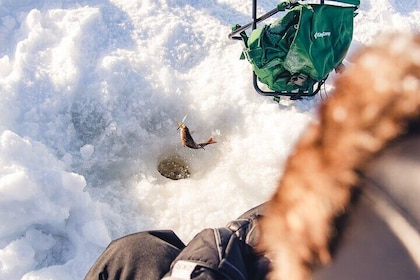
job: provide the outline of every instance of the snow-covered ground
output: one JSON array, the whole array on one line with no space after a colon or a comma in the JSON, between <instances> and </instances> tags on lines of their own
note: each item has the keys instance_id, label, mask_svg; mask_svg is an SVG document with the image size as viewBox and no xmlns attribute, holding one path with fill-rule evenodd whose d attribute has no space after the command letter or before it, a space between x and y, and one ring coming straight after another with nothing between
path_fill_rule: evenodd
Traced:
<instances>
[{"instance_id":1,"label":"snow-covered ground","mask_svg":"<svg viewBox=\"0 0 420 280\"><path fill-rule=\"evenodd\" d=\"M292 102L286 99L277 104L267 97L260 96L253 90L249 63L239 60L241 46L239 42L226 39L232 24L250 22L251 1L229 0L0 0L0 279L82 279L91 265L111 240L133 232L151 229L172 229L186 242L204 227L220 227L249 208L266 200L272 192L286 158L302 130L314 117L317 105L332 87L333 74L328 81L326 92L311 99ZM363 0L355 21L354 38L349 54L372 41L378 33L393 30L409 30L420 32L420 0ZM158 161L172 155L179 155L189 162L192 175L189 179L174 181L162 177L157 170ZM211 134L219 142L202 150L192 150L181 146L175 121L185 117L196 140L206 140ZM271 0L260 0L260 13L271 10L278 2Z\"/></svg>"}]
</instances>

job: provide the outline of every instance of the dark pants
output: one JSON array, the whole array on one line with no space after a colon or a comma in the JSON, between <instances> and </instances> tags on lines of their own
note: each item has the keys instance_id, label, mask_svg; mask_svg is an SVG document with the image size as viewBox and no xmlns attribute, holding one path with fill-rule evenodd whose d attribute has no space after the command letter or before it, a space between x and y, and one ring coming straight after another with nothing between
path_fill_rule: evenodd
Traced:
<instances>
[{"instance_id":1,"label":"dark pants","mask_svg":"<svg viewBox=\"0 0 420 280\"><path fill-rule=\"evenodd\" d=\"M255 253L253 249L258 235L256 223L261 214L263 205L259 205L243 214L237 219L229 223L226 227L213 229L205 229L199 233L185 246L173 231L147 231L125 236L112 242L98 259L87 274L85 280L132 280L136 279L149 280L158 280L170 274L173 276L184 269L185 264L192 269L188 272L192 280L204 279L219 280L224 279L241 280L248 279L257 280L264 279L268 269L268 259Z\"/></svg>"},{"instance_id":2,"label":"dark pants","mask_svg":"<svg viewBox=\"0 0 420 280\"><path fill-rule=\"evenodd\" d=\"M169 270L171 264L185 246L181 240L177 237L173 231L149 231L137 233L123 237L112 242L91 268L84 280L99 280L114 279L135 280L139 279L146 280L154 280L161 279Z\"/></svg>"}]
</instances>

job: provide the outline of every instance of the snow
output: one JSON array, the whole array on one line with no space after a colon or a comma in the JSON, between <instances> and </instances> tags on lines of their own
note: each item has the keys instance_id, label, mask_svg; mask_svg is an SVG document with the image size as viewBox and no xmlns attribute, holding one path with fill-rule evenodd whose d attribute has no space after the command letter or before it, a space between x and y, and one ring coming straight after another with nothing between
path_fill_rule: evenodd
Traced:
<instances>
[{"instance_id":1,"label":"snow","mask_svg":"<svg viewBox=\"0 0 420 280\"><path fill-rule=\"evenodd\" d=\"M46 0L0 0L0 213L0 279L82 279L90 267L111 240L133 232L152 229L173 229L186 243L204 227L220 227L246 210L268 199L281 173L283 165L295 142L306 125L315 118L316 107L333 87L334 75L328 80L325 93L300 101L281 100L280 104L254 93L248 63L240 60L241 44L227 39L232 24L249 22L251 14L251 1L227 0L207 1L165 0L118 0L106 1ZM420 5L418 0L371 0L362 2L355 22L354 37L349 56L360 47L371 43L379 32L395 30L420 31ZM157 170L158 161L176 154L188 161L192 173L189 179L174 181L162 177ZM181 146L176 124L187 114L187 124L197 140L205 140L212 134L218 143L207 146L205 150L192 150ZM259 12L267 12L275 6L276 1L260 0Z\"/></svg>"}]
</instances>

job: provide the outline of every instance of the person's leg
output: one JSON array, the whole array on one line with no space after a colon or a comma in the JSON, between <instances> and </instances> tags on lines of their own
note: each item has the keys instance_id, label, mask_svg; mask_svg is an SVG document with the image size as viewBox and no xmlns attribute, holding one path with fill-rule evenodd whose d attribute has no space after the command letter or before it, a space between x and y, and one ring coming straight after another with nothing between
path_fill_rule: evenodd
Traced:
<instances>
[{"instance_id":1,"label":"person's leg","mask_svg":"<svg viewBox=\"0 0 420 280\"><path fill-rule=\"evenodd\" d=\"M259 235L258 227L257 226L259 218L263 216L264 208L267 203L263 203L259 205L250 209L242 214L236 219L228 223L226 227L233 231L238 237L240 239L253 248L255 248Z\"/></svg>"},{"instance_id":2,"label":"person's leg","mask_svg":"<svg viewBox=\"0 0 420 280\"><path fill-rule=\"evenodd\" d=\"M247 211L231 222L226 227L220 228L205 229L194 237L176 258L171 265L171 270L163 280L178 279L184 277L190 277L187 279L213 279L217 280L226 279L233 279L237 280L250 279L257 280L264 279L268 271L269 260L253 250L258 238L257 222L263 211L264 203Z\"/></svg>"},{"instance_id":3,"label":"person's leg","mask_svg":"<svg viewBox=\"0 0 420 280\"><path fill-rule=\"evenodd\" d=\"M171 231L149 231L137 233L123 237L112 242L94 264L86 276L84 280L135 280L139 279L146 280L152 280L161 279L169 269L171 263L179 253L185 246L181 240Z\"/></svg>"}]
</instances>

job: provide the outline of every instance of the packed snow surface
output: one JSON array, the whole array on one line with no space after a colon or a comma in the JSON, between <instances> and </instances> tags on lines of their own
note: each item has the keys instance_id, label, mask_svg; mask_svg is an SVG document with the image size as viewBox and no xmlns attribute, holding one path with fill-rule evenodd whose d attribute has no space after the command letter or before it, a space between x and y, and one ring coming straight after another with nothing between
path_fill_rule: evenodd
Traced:
<instances>
[{"instance_id":1,"label":"packed snow surface","mask_svg":"<svg viewBox=\"0 0 420 280\"><path fill-rule=\"evenodd\" d=\"M252 1L228 0L90 0L0 0L0 279L82 279L95 260L111 240L134 232L151 229L172 229L187 243L201 228L220 227L246 210L268 199L275 186L287 157L305 126L315 119L316 105L331 92L335 75L331 75L322 93L313 98L299 101L281 100L279 104L256 93L252 86L250 65L245 61L240 61L241 43L226 38L233 24L250 22ZM418 0L363 0L355 20L354 37L346 63L351 63L351 54L362 46L370 44L380 32L409 30L420 32L420 5ZM161 176L157 169L160 160L174 156L181 157L188 162L191 175L188 179L174 181ZM207 146L205 150L193 150L181 146L176 123L187 115L186 122L198 142L212 135L218 143ZM275 8L277 1L259 0L259 14Z\"/></svg>"}]
</instances>

